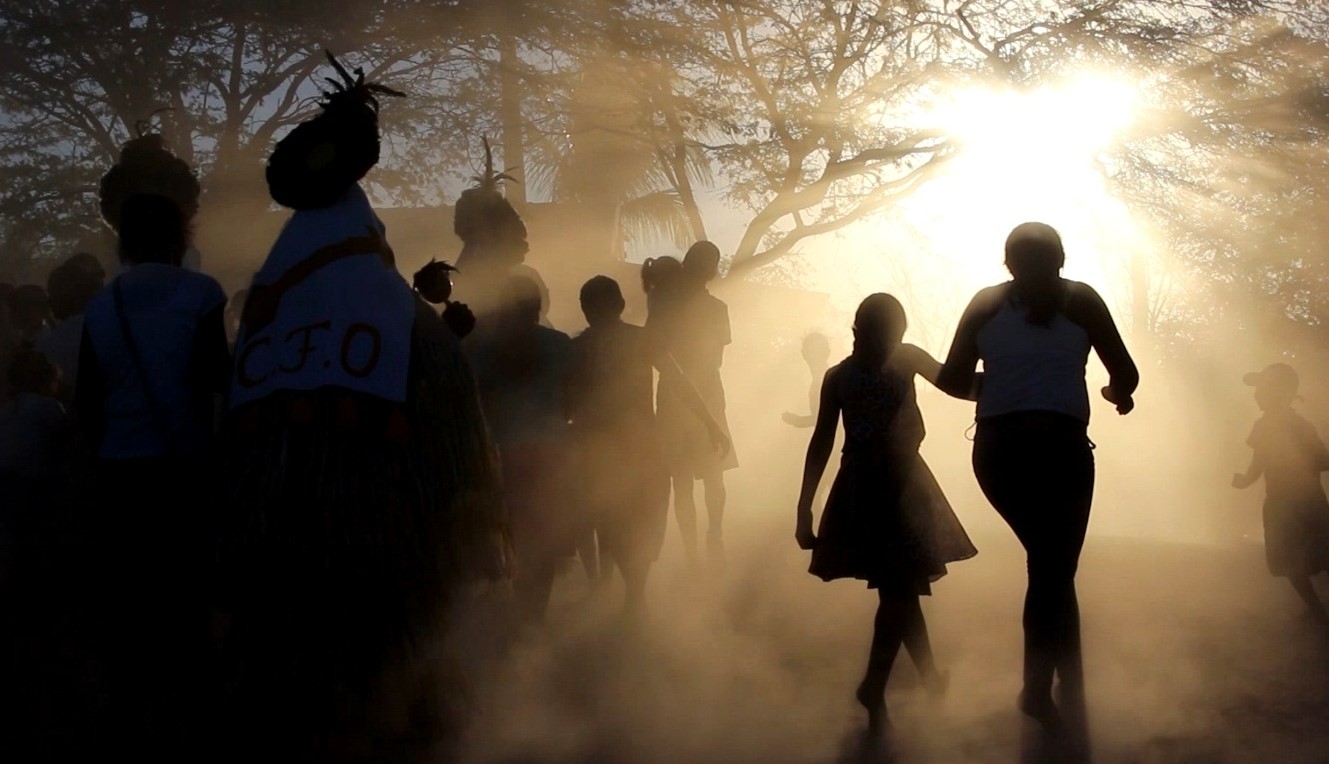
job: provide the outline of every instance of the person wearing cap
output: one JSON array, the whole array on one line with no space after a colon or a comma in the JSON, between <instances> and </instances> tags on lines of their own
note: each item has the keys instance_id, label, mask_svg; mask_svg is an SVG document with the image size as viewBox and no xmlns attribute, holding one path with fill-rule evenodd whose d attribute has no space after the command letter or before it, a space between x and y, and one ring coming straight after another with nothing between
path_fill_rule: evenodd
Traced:
<instances>
[{"instance_id":1,"label":"person wearing cap","mask_svg":"<svg viewBox=\"0 0 1329 764\"><path fill-rule=\"evenodd\" d=\"M1329 451L1311 423L1291 407L1297 398L1298 376L1292 367L1284 363L1273 363L1261 371L1244 375L1245 384L1254 388L1254 398L1263 415L1257 420L1247 441L1255 453L1247 470L1234 476L1232 485L1243 490L1264 477L1266 490L1263 514L1267 566L1272 575L1286 578L1305 603L1312 619L1329 624L1329 617L1311 582L1311 576L1329 569L1329 503L1320 480L1320 473L1329 469Z\"/></svg>"},{"instance_id":2,"label":"person wearing cap","mask_svg":"<svg viewBox=\"0 0 1329 764\"><path fill-rule=\"evenodd\" d=\"M974 472L986 497L1019 538L1027 553L1028 585L1023 614L1025 634L1024 686L1019 699L1020 709L1051 731L1060 723L1060 712L1051 694L1054 676L1060 679L1061 698L1078 712L1083 709L1083 676L1075 577L1092 504L1095 469L1087 428L1091 406L1084 373L1091 348L1099 355L1111 378L1101 395L1123 415L1131 412L1139 374L1104 301L1091 286L1060 277L1065 255L1058 231L1043 223L1025 223L1012 230L1005 243L1005 262L1013 280L979 291L964 312L936 386L955 397L967 397L974 387L978 361L985 366L978 393L973 458Z\"/></svg>"}]
</instances>

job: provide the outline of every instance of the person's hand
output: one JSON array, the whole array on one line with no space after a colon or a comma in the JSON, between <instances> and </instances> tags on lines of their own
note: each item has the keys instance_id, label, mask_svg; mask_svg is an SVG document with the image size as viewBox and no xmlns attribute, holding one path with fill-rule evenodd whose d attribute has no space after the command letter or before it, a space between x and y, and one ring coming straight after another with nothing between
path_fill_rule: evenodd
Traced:
<instances>
[{"instance_id":1,"label":"person's hand","mask_svg":"<svg viewBox=\"0 0 1329 764\"><path fill-rule=\"evenodd\" d=\"M1237 473L1233 475L1232 483L1232 487L1238 489L1245 489L1252 485L1255 481L1254 479L1243 473Z\"/></svg>"},{"instance_id":2,"label":"person's hand","mask_svg":"<svg viewBox=\"0 0 1329 764\"><path fill-rule=\"evenodd\" d=\"M476 324L476 319L473 313L466 304L458 302L449 302L442 314L443 319L457 338L461 339L467 336L474 328Z\"/></svg>"},{"instance_id":3,"label":"person's hand","mask_svg":"<svg viewBox=\"0 0 1329 764\"><path fill-rule=\"evenodd\" d=\"M800 548L804 550L810 550L815 547L817 540L812 528L812 515L810 511L800 509L797 520L795 538Z\"/></svg>"},{"instance_id":4,"label":"person's hand","mask_svg":"<svg viewBox=\"0 0 1329 764\"><path fill-rule=\"evenodd\" d=\"M1134 407L1133 397L1129 395L1118 394L1110 385L1103 387L1101 391L1105 400L1115 405L1119 414L1124 415L1130 413Z\"/></svg>"},{"instance_id":5,"label":"person's hand","mask_svg":"<svg viewBox=\"0 0 1329 764\"><path fill-rule=\"evenodd\" d=\"M798 426L799 422L799 416L789 411L785 411L782 415L782 421L787 424L794 426Z\"/></svg>"}]
</instances>

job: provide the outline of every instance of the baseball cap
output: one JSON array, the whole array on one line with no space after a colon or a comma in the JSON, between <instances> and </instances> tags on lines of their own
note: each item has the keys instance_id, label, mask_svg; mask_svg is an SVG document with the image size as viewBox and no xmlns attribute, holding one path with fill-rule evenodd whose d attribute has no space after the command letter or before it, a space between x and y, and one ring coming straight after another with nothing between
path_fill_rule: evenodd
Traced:
<instances>
[{"instance_id":1,"label":"baseball cap","mask_svg":"<svg viewBox=\"0 0 1329 764\"><path fill-rule=\"evenodd\" d=\"M1243 378L1246 385L1259 388L1265 388L1295 394L1299 383L1297 372L1286 363L1274 363L1267 366L1262 371L1246 373Z\"/></svg>"}]
</instances>

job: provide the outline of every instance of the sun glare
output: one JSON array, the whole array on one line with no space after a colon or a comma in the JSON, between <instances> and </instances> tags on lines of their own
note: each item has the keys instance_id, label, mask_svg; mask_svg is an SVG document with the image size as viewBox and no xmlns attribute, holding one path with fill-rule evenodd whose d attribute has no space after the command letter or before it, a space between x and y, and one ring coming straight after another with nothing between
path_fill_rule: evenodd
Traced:
<instances>
[{"instance_id":1,"label":"sun glare","mask_svg":"<svg viewBox=\"0 0 1329 764\"><path fill-rule=\"evenodd\" d=\"M1066 276L1093 282L1110 295L1125 272L1121 266L1134 248L1144 244L1127 208L1109 192L1099 157L1136 117L1137 90L1128 82L1098 75L1082 75L1059 86L1030 90L970 90L957 92L930 116L956 142L958 150L941 172L897 208L895 220L927 238L927 249L949 261L950 271L960 273L975 286L1006 278L1001 262L1001 245L1012 226L1028 220L1042 220L1061 230L1068 252Z\"/></svg>"},{"instance_id":2,"label":"sun glare","mask_svg":"<svg viewBox=\"0 0 1329 764\"><path fill-rule=\"evenodd\" d=\"M970 158L988 162L1006 162L1016 158L1029 166L1044 168L1088 163L1132 122L1137 94L1129 83L1101 76L1084 76L1067 85L1027 91L981 89L959 92L937 111L936 117L941 127L959 143L961 152Z\"/></svg>"}]
</instances>

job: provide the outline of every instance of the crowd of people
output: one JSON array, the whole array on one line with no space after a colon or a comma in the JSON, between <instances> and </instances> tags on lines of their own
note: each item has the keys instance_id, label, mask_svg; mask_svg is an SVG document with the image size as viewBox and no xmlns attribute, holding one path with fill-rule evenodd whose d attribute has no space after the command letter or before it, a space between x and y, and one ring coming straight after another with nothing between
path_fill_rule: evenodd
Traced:
<instances>
[{"instance_id":1,"label":"crowd of people","mask_svg":"<svg viewBox=\"0 0 1329 764\"><path fill-rule=\"evenodd\" d=\"M109 274L95 257L79 253L52 270L47 286L6 287L0 298L0 362L5 384L0 426L1 590L17 625L7 630L7 718L35 720L11 729L2 744L35 752L25 761L119 751L140 760L380 761L445 740L458 715L449 706L448 618L476 581L511 581L518 628L543 622L557 571L576 556L594 586L621 575L627 614L640 614L673 508L687 558L696 566L724 564L725 472L737 466L720 370L731 335L727 305L708 292L722 255L710 241L642 266L648 318L643 327L624 322L624 287L605 275L587 280L578 296L588 328L572 337L547 325L549 289L526 262L526 227L502 194L492 163L457 205L455 227L465 246L456 266L434 261L406 281L360 181L379 159L378 99L400 95L332 62L341 78L317 115L279 142L266 168L270 195L293 214L248 287L229 299L215 279L189 266L200 189L190 169L153 134L133 139L101 183L102 213L118 237L118 261ZM1028 552L1023 711L1054 732L1084 701L1075 573L1089 518L1094 476L1085 367L1092 349L1111 374L1102 396L1126 415L1140 377L1103 301L1090 286L1060 278L1065 253L1055 229L1035 223L1017 226L1005 244L1012 281L981 291L965 311L945 363L903 340L907 313L894 296L870 294L855 313L853 353L832 367L825 338L809 337L803 355L823 380L808 415L785 414L787 423L812 429L794 534L820 579L863 579L879 596L866 672L857 692L874 736L890 729L883 695L897 651L904 645L929 692L943 695L950 680L933 655L919 599L954 564L978 553L918 450L925 434L914 378L977 404L974 468L982 490ZM1270 566L1324 615L1308 577L1329 567L1329 509L1317 479L1329 456L1311 427L1290 411L1296 374L1274 366L1249 379L1266 414L1250 437L1256 460L1236 486L1267 477ZM42 738L30 689L45 686L63 724L85 716L87 737ZM814 507L840 424L845 429L843 459L814 532ZM707 515L704 554L698 530L696 483Z\"/></svg>"},{"instance_id":2,"label":"crowd of people","mask_svg":"<svg viewBox=\"0 0 1329 764\"><path fill-rule=\"evenodd\" d=\"M624 323L622 287L607 276L591 279L580 294L589 329L573 338L546 325L548 293L538 273L525 264L526 231L490 167L456 207L464 270L433 261L407 282L398 271L388 235L358 183L379 159L378 99L400 95L333 61L340 79L318 113L279 142L266 167L269 193L292 214L249 286L229 299L217 281L190 264L200 191L191 169L154 133L131 139L100 185L101 213L118 238L118 258L110 275L92 255L78 254L52 270L48 284L7 289L0 314L4 391L0 428L4 593L16 617L7 631L5 701L31 724L11 729L7 749L58 760L87 740L90 751L128 753L139 759L380 760L395 746L426 750L458 720L445 689L457 670L446 650L448 615L479 581L511 581L517 622L541 623L557 568L578 553L596 585L618 570L626 584L626 612L641 613L649 571L664 541L671 487L687 493L678 522L695 537L694 478L704 481L710 514L709 547L718 558L725 458L732 461L719 370L729 333L726 306L705 292L719 265L719 250L704 241L684 258L654 261L642 274L652 308L649 328ZM81 662L86 674L48 692L62 724L88 718L59 745L41 737L51 709L21 708L46 674Z\"/></svg>"}]
</instances>

